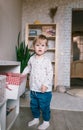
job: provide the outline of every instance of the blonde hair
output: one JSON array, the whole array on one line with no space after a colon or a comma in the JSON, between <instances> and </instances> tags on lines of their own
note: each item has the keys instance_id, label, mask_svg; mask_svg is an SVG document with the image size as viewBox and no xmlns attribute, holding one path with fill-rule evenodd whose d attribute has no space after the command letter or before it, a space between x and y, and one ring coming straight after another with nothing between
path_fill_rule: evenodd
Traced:
<instances>
[{"instance_id":1,"label":"blonde hair","mask_svg":"<svg viewBox=\"0 0 83 130\"><path fill-rule=\"evenodd\" d=\"M48 46L48 40L46 36L42 34L38 35L33 41L33 47L37 41L40 40L46 40L46 46Z\"/></svg>"}]
</instances>

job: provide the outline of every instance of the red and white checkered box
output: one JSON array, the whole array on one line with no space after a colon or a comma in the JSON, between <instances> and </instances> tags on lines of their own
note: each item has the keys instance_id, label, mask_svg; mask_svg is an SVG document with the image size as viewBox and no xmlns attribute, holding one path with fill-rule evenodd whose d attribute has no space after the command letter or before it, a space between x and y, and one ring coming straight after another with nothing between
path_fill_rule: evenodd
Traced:
<instances>
[{"instance_id":1,"label":"red and white checkered box","mask_svg":"<svg viewBox=\"0 0 83 130\"><path fill-rule=\"evenodd\" d=\"M20 73L16 73L6 72L8 73L4 73L2 74L6 76L6 99L16 99L20 96L25 92L26 85L27 77L26 75L18 74Z\"/></svg>"}]
</instances>

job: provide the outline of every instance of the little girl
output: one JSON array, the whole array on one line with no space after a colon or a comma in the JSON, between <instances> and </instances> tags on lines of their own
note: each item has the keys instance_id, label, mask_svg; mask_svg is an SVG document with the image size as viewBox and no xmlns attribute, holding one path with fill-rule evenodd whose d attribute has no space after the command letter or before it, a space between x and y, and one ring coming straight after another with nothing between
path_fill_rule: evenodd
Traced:
<instances>
[{"instance_id":1,"label":"little girl","mask_svg":"<svg viewBox=\"0 0 83 130\"><path fill-rule=\"evenodd\" d=\"M40 130L44 130L48 128L50 124L49 122L50 118L50 104L52 96L52 88L53 74L53 70L51 62L45 55L46 51L47 51L48 41L46 37L47 36L45 36L41 34L42 35L37 36L34 40L33 43L33 47L35 51L35 53L30 59L26 68L24 69L23 74L23 75L29 73L30 73L30 97L31 101L30 102L30 106L33 116L34 119L28 123L28 126L32 126L37 124L39 123L40 111L42 112L43 122L39 127L38 125L38 129Z\"/></svg>"}]
</instances>

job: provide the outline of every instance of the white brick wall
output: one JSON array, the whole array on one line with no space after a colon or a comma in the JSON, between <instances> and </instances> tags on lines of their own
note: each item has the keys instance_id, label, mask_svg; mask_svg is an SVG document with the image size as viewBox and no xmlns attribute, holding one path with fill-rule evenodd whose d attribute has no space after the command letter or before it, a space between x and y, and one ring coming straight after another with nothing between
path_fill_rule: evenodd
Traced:
<instances>
[{"instance_id":1,"label":"white brick wall","mask_svg":"<svg viewBox=\"0 0 83 130\"><path fill-rule=\"evenodd\" d=\"M42 21L40 22L43 23L50 23L51 21L51 20L48 14L50 8L53 7L58 6L58 9L55 17L56 29L56 74L55 72L56 78L56 85L63 85L67 87L70 87L70 67L71 49L71 23L72 9L76 9L79 8L83 9L83 0L48 0L50 1L46 0L24 0L23 2L22 19L22 38L23 40L25 33L24 35L25 24L28 23L32 23L36 20Z\"/></svg>"}]
</instances>

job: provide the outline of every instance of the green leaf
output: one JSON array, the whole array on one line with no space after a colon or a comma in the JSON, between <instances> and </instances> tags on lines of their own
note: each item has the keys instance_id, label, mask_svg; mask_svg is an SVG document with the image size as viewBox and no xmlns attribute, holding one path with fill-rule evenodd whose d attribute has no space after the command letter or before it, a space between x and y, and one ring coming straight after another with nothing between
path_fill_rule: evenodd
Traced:
<instances>
[{"instance_id":1,"label":"green leaf","mask_svg":"<svg viewBox=\"0 0 83 130\"><path fill-rule=\"evenodd\" d=\"M32 55L30 53L30 49L29 51L28 44L26 47L25 42L26 41L21 41L20 43L20 32L18 35L18 45L16 47L16 53L17 61L21 62L21 68L20 72L22 73L25 67L26 67L29 60Z\"/></svg>"}]
</instances>

